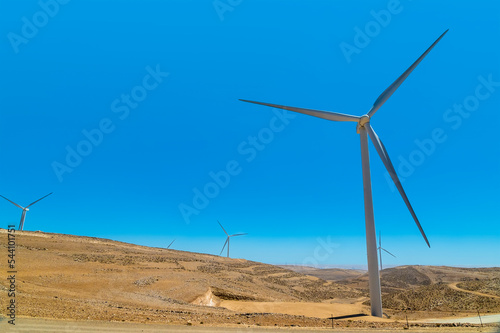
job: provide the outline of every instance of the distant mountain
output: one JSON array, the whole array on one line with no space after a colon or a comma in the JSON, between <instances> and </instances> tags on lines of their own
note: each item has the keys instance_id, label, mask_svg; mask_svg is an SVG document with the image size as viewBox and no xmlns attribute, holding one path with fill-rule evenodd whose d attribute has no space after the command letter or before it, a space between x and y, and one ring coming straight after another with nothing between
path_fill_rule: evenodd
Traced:
<instances>
[{"instance_id":1,"label":"distant mountain","mask_svg":"<svg viewBox=\"0 0 500 333\"><path fill-rule=\"evenodd\" d=\"M328 268L316 268L307 266L289 265L280 265L280 267L288 269L302 274L314 276L328 281L338 281L348 279L356 278L361 276L366 273L366 270L354 269Z\"/></svg>"},{"instance_id":2,"label":"distant mountain","mask_svg":"<svg viewBox=\"0 0 500 333\"><path fill-rule=\"evenodd\" d=\"M465 268L442 266L427 266L412 265L408 266L402 266L381 270L381 286L383 291L388 292L396 290L413 288L422 286L426 286L439 283L449 283L474 280L490 280L496 277L500 277L500 268ZM368 289L368 274L339 281L339 283L359 289Z\"/></svg>"}]
</instances>

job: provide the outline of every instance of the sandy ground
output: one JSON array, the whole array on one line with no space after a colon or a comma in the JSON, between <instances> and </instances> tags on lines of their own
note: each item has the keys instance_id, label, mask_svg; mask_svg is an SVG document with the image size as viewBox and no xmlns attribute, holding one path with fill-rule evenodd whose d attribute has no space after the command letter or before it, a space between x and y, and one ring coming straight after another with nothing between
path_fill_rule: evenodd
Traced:
<instances>
[{"instance_id":1,"label":"sandy ground","mask_svg":"<svg viewBox=\"0 0 500 333\"><path fill-rule=\"evenodd\" d=\"M356 317L357 320L363 320L387 322L392 320L390 320L369 316L369 307L361 304L367 298L362 298L351 303L340 302L332 303L293 302L246 302L225 300L221 301L220 306L238 312L263 313L278 313L301 316L302 315L310 317L324 318L328 318L332 316L338 317L359 314L367 315L364 317Z\"/></svg>"},{"instance_id":2,"label":"sandy ground","mask_svg":"<svg viewBox=\"0 0 500 333\"><path fill-rule=\"evenodd\" d=\"M18 272L16 276L16 299L18 320L14 332L244 332L284 332L291 327L298 332L314 332L327 329L331 324L327 317L351 316L334 320L335 329L341 331L397 331L402 329L407 317L412 325L411 331L433 332L478 331L478 327L436 327L437 323L422 324L424 319L444 318L442 322L458 322L458 318L477 315L475 305L480 305L481 314L500 313L498 296L484 294L484 289L474 292L461 289L456 286L456 281L468 281L498 276L500 272L488 270L467 270L459 268L423 267L386 270L387 281L394 288L412 288L428 280L450 284L451 298L447 298L449 306L462 305L471 300L484 300L460 311L437 308L412 310L395 303L392 309L388 306L385 310L390 319L369 317L370 309L364 302L367 298L367 290L363 286L364 280L356 281L351 285L362 285L358 290L352 286L301 274L270 265L239 259L233 259L204 254L145 247L102 239L27 231L17 233L16 259ZM8 283L7 279L0 279L0 307L6 310ZM7 252L5 230L0 228L0 250ZM0 332L7 332L11 327L4 318L0 323ZM412 285L399 285L413 280ZM328 274L339 274L331 269Z\"/></svg>"},{"instance_id":3,"label":"sandy ground","mask_svg":"<svg viewBox=\"0 0 500 333\"><path fill-rule=\"evenodd\" d=\"M337 328L334 330L326 328L307 329L303 328L267 328L237 325L222 327L182 326L161 325L153 324L144 324L109 322L99 321L75 321L44 319L22 318L17 318L15 328L4 320L0 322L0 331L8 333L11 332L21 332L25 333L38 332L50 332L59 333L66 332L71 333L76 332L80 333L111 332L124 333L135 332L154 333L158 332L181 333L191 332L196 333L248 332L249 333L280 333L284 332L313 333L329 331L355 332L359 333L378 332L395 332L429 333L434 332L438 333L471 332L500 332L500 327L486 327L482 328L474 327L447 327L431 328L411 327L410 330L398 329L369 329L363 328L359 329L341 328Z\"/></svg>"}]
</instances>

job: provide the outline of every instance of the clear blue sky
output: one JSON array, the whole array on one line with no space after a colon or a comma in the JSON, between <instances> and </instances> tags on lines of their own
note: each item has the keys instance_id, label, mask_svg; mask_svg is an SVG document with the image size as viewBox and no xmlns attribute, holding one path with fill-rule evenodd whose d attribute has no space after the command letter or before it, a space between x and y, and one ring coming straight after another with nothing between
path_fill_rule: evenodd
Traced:
<instances>
[{"instance_id":1,"label":"clear blue sky","mask_svg":"<svg viewBox=\"0 0 500 333\"><path fill-rule=\"evenodd\" d=\"M359 137L353 123L336 123L301 115L290 120L268 108L237 101L241 98L361 115L367 112L376 98L446 29L451 29L371 121L386 146L433 248L428 249L403 202L386 177L385 170L372 146L370 147L376 230L382 231L384 247L398 256L384 258L388 265L419 264L481 266L500 266L500 190L498 130L500 106L500 3L489 1L235 1L40 1L2 1L0 13L1 56L0 97L0 193L23 206L52 191L53 195L31 207L24 229L108 238L146 245L165 247L175 238L174 249L219 254L225 238L217 223L219 219L230 233L250 233L232 241L231 256L271 263L334 265L365 265L366 259ZM18 223L22 211L3 199L0 203L0 227ZM210 192L206 201L194 196L196 189ZM220 175L219 185L213 186L211 173ZM229 168L229 181L219 173Z\"/></svg>"}]
</instances>

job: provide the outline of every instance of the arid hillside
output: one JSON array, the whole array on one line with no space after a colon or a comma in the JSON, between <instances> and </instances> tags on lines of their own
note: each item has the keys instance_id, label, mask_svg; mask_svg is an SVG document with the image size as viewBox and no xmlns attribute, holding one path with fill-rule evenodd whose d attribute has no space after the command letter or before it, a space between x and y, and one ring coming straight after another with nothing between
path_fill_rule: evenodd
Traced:
<instances>
[{"instance_id":1,"label":"arid hillside","mask_svg":"<svg viewBox=\"0 0 500 333\"><path fill-rule=\"evenodd\" d=\"M500 268L464 268L441 266L402 266L381 270L381 284L383 295L383 308L396 314L418 311L428 311L447 313L479 311L483 313L500 312ZM297 272L314 276L346 286L367 293L369 289L367 273L359 270L331 269L320 269L303 266L281 266L289 268ZM369 299L362 304L369 305Z\"/></svg>"},{"instance_id":2,"label":"arid hillside","mask_svg":"<svg viewBox=\"0 0 500 333\"><path fill-rule=\"evenodd\" d=\"M163 320L175 322L204 318L205 322L218 321L236 315L233 311L218 306L223 301L288 302L320 302L328 299L361 297L363 293L348 287L301 274L279 267L246 260L157 248L152 248L102 239L38 232L16 232L17 248L16 252L17 272L16 279L18 315L56 318L119 320ZM1 308L7 305L7 279L0 279ZM6 255L7 234L5 229L0 229L0 247Z\"/></svg>"},{"instance_id":3,"label":"arid hillside","mask_svg":"<svg viewBox=\"0 0 500 333\"><path fill-rule=\"evenodd\" d=\"M381 284L383 291L388 292L404 289L410 289L442 283L442 284L461 283L476 281L477 288L481 288L484 282L498 280L500 277L500 268L465 268L441 266L401 266L387 269L381 270ZM342 284L360 289L364 289L368 290L368 278L367 274L363 274L362 276L338 280ZM489 286L494 289L495 285L494 283Z\"/></svg>"},{"instance_id":4,"label":"arid hillside","mask_svg":"<svg viewBox=\"0 0 500 333\"><path fill-rule=\"evenodd\" d=\"M441 266L402 266L393 268L385 269L381 272L381 283L383 294L383 306L388 309L405 311L442 311L446 312L461 311L480 311L484 313L495 312L500 312L500 268L464 268ZM355 289L368 291L368 278L366 274L360 277L342 280L337 282Z\"/></svg>"},{"instance_id":5,"label":"arid hillside","mask_svg":"<svg viewBox=\"0 0 500 333\"><path fill-rule=\"evenodd\" d=\"M290 265L280 265L280 267L294 271L302 274L314 276L322 279L328 281L337 281L356 278L361 276L366 273L366 270L351 269L331 268L323 268L323 269L306 266Z\"/></svg>"},{"instance_id":6,"label":"arid hillside","mask_svg":"<svg viewBox=\"0 0 500 333\"><path fill-rule=\"evenodd\" d=\"M324 327L330 323L326 318L333 315L340 318L355 315L356 320L335 322L339 326L374 325L399 325L395 320L404 318L410 309L412 318L417 319L433 316L450 316L454 311L468 316L479 309L483 312L500 312L499 279L500 268L468 269L445 267L409 266L387 269L382 272L384 309L392 320L369 317L367 278L359 271L302 269L307 275L281 267L240 259L232 259L218 256L141 246L103 239L37 232L16 232L16 300L18 316L59 319L120 321L207 325L251 325ZM7 279L0 279L0 306L6 309L8 285ZM0 229L0 250L7 256L7 237L5 229ZM2 260L2 270L7 271L6 260Z\"/></svg>"}]
</instances>

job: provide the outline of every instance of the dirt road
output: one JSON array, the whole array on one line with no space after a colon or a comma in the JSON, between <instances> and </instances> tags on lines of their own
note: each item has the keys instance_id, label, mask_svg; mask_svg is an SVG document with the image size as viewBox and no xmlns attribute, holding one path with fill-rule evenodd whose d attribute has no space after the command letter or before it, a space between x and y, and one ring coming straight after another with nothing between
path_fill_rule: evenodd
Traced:
<instances>
[{"instance_id":1,"label":"dirt road","mask_svg":"<svg viewBox=\"0 0 500 333\"><path fill-rule=\"evenodd\" d=\"M447 318L439 319L427 320L424 322L437 323L462 323L479 324L496 323L500 323L500 314L496 314L498 315L493 315L481 316L481 319L477 316L473 317L455 318L445 319Z\"/></svg>"},{"instance_id":2,"label":"dirt road","mask_svg":"<svg viewBox=\"0 0 500 333\"><path fill-rule=\"evenodd\" d=\"M162 325L96 321L76 321L54 320L30 318L17 318L15 327L9 325L5 319L0 322L0 331L8 333L11 332L18 332L29 333L33 332L74 333L92 333L103 332L130 333L134 332L155 333L165 332L172 333L214 333L237 332L260 333L281 333L286 332L309 333L315 333L329 331L334 331L327 328L306 329L302 328L268 328L249 326L236 325L229 327L178 326ZM416 328L411 327L411 333L452 333L462 332L466 333L479 331L477 327L451 327L429 328ZM409 331L401 329L355 329L341 328L342 332L362 333L385 332L396 333ZM500 332L500 327L491 327L482 329L482 332Z\"/></svg>"},{"instance_id":3,"label":"dirt road","mask_svg":"<svg viewBox=\"0 0 500 333\"><path fill-rule=\"evenodd\" d=\"M480 296L495 298L500 299L500 297L498 296L482 293L474 291L470 291L465 289L460 288L456 285L460 282L449 283L448 285L450 288L459 291L469 293Z\"/></svg>"}]
</instances>

